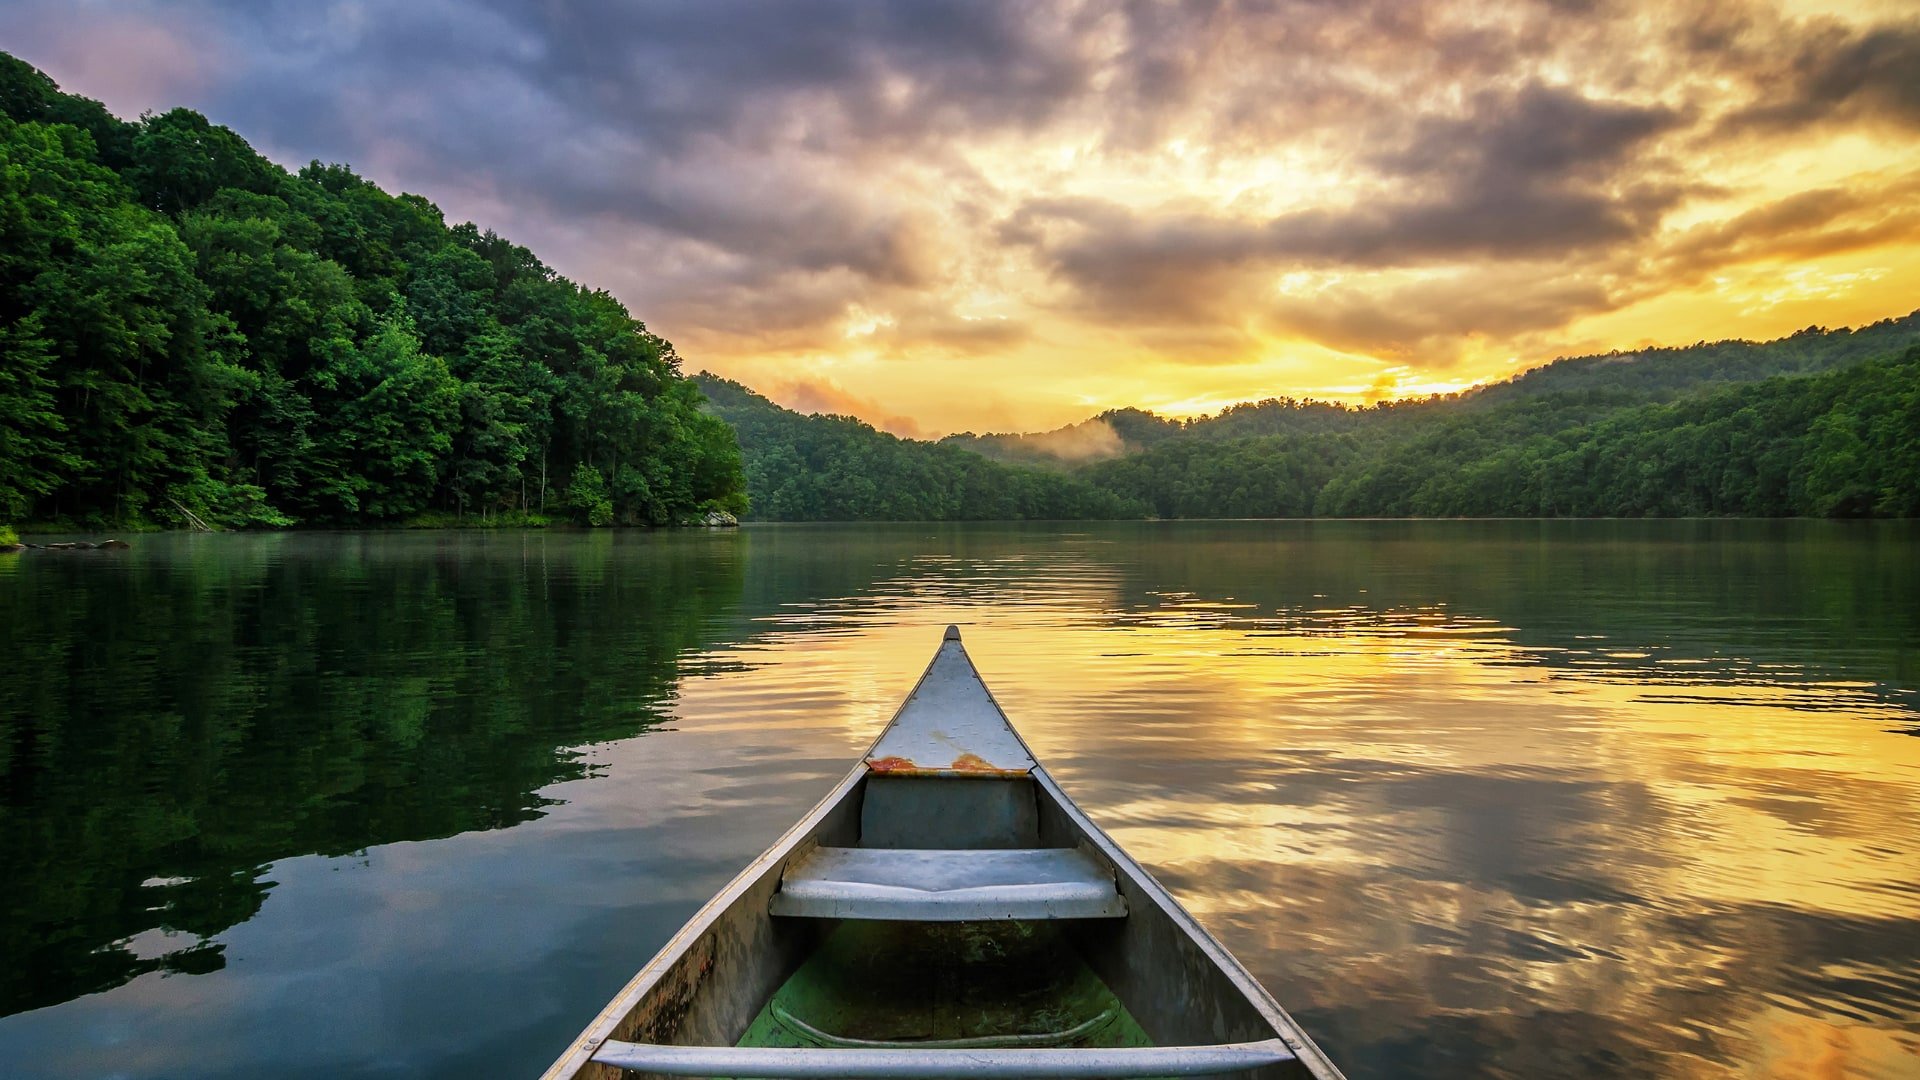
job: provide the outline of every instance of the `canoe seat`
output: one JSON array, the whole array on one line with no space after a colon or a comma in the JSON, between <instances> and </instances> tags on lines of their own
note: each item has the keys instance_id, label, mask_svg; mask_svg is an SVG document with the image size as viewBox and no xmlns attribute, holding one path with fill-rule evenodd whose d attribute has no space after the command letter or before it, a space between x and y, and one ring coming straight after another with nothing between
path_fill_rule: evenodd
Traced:
<instances>
[{"instance_id":1,"label":"canoe seat","mask_svg":"<svg viewBox=\"0 0 1920 1080\"><path fill-rule=\"evenodd\" d=\"M921 921L1038 920L1124 917L1127 910L1110 869L1084 850L1068 848L1004 849L960 849L846 848L819 846L788 865L769 908L774 916Z\"/></svg>"},{"instance_id":2,"label":"canoe seat","mask_svg":"<svg viewBox=\"0 0 1920 1080\"><path fill-rule=\"evenodd\" d=\"M1255 1042L1191 1046L1096 1048L991 1049L845 1049L688 1046L607 1041L592 1057L601 1064L658 1075L809 1080L813 1078L910 1078L914 1080L1067 1080L1071 1078L1200 1076L1245 1071L1296 1060L1284 1041L1276 1038Z\"/></svg>"}]
</instances>

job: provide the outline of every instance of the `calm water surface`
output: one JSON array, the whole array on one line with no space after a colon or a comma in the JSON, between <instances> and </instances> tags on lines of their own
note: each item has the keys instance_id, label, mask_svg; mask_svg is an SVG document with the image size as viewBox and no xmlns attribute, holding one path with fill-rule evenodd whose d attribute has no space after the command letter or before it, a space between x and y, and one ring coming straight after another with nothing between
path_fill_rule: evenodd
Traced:
<instances>
[{"instance_id":1,"label":"calm water surface","mask_svg":"<svg viewBox=\"0 0 1920 1080\"><path fill-rule=\"evenodd\" d=\"M760 527L732 533L339 534L138 538L130 553L0 556L0 1067L11 1077L434 1076L535 1074L703 900L824 793L886 719L952 621L1022 731L1078 800L1231 947L1352 1076L1916 1077L1920 1062L1920 535L1910 524L1430 522L1129 525L1086 527Z\"/></svg>"}]
</instances>

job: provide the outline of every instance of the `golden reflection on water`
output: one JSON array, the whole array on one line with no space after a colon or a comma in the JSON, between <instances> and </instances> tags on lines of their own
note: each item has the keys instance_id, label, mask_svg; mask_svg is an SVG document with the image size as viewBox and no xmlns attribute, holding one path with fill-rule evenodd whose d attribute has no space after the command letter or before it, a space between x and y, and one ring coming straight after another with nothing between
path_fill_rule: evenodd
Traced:
<instances>
[{"instance_id":1,"label":"golden reflection on water","mask_svg":"<svg viewBox=\"0 0 1920 1080\"><path fill-rule=\"evenodd\" d=\"M0 1073L65 1077L263 1071L287 1076L536 1072L717 887L800 814L873 738L953 621L1021 729L1075 797L1198 913L1354 1077L1920 1077L1920 523L1716 522L1245 522L782 528L704 531L153 536L111 560L0 558L0 723L9 737L7 957Z\"/></svg>"},{"instance_id":2,"label":"golden reflection on water","mask_svg":"<svg viewBox=\"0 0 1920 1080\"><path fill-rule=\"evenodd\" d=\"M1426 1041L1425 1058L1492 1075L1920 1076L1920 945L1920 739L1889 732L1914 718L1864 682L1742 675L1741 660L1666 657L1638 647L1521 645L1511 627L1442 610L1309 607L1263 616L1257 606L1171 593L1128 606L1093 564L1047 578L983 595L984 574L931 588L911 576L870 598L778 621L737 670L683 683L678 713L687 724L802 724L811 746L842 745L849 759L877 732L929 657L945 622L961 624L970 652L1022 733L1092 816L1160 877L1325 1041L1342 1048Z\"/></svg>"}]
</instances>

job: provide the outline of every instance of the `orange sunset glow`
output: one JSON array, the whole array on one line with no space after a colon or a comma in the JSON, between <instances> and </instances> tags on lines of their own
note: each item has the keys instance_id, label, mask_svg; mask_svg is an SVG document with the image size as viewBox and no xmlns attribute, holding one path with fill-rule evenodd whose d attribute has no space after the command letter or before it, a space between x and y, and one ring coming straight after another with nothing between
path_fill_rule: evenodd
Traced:
<instances>
[{"instance_id":1,"label":"orange sunset glow","mask_svg":"<svg viewBox=\"0 0 1920 1080\"><path fill-rule=\"evenodd\" d=\"M220 116L278 161L338 160L532 246L570 277L611 290L678 347L688 372L707 368L802 410L852 413L902 434L1049 428L1128 404L1186 416L1269 395L1364 401L1458 390L1566 355L1867 323L1913 310L1920 288L1920 20L1902 3L1390 3L874 5L768 11L755 25L718 28L698 6L647 15L623 5L573 4L534 17L516 5L479 5L464 14L342 6L311 33L288 35L246 10L125 8L72 20L62 5L25 5L0 18L11 48L126 115L182 102Z\"/></svg>"}]
</instances>

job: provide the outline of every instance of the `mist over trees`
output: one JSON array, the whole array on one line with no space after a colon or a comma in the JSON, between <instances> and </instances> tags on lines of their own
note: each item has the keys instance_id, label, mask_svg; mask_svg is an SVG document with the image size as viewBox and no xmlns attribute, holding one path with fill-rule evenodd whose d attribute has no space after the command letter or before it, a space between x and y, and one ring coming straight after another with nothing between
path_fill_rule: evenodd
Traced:
<instances>
[{"instance_id":1,"label":"mist over trees","mask_svg":"<svg viewBox=\"0 0 1920 1080\"><path fill-rule=\"evenodd\" d=\"M389 195L343 166L314 163L293 175L254 152L238 135L185 108L123 122L16 58L0 53L0 463L0 517L79 524L183 524L189 514L220 525L372 524L431 514L452 517L562 513L597 523L665 523L744 506L744 478L732 432L705 411L670 344L647 331L615 298L563 279L524 248L468 225L449 226L425 198Z\"/></svg>"}]
</instances>

